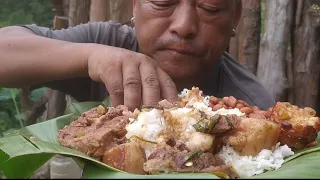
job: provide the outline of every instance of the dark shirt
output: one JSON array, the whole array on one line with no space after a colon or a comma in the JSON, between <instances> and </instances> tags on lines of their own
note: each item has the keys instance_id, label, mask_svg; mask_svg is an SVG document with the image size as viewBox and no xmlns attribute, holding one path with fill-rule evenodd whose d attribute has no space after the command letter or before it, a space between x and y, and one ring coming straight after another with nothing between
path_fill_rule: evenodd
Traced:
<instances>
[{"instance_id":1,"label":"dark shirt","mask_svg":"<svg viewBox=\"0 0 320 180\"><path fill-rule=\"evenodd\" d=\"M213 95L217 97L233 96L238 99L245 101L251 105L255 105L263 109L267 109L274 105L275 101L270 94L258 81L255 76L227 53L225 52L218 62L212 67L212 71L206 76L205 86L199 88L207 95ZM119 23L109 22L92 22L61 30L52 30L48 28L34 25L26 25L25 27L33 31L35 34L49 38L78 43L94 43L117 47L123 48L137 52L139 51L139 47L134 30L130 27ZM61 91L72 96L79 101L100 101L106 98L108 94L104 85L93 81L88 78L79 78L77 79L72 79L45 83L43 86L49 87L53 89ZM73 54L77 52L69 52Z\"/></svg>"}]
</instances>

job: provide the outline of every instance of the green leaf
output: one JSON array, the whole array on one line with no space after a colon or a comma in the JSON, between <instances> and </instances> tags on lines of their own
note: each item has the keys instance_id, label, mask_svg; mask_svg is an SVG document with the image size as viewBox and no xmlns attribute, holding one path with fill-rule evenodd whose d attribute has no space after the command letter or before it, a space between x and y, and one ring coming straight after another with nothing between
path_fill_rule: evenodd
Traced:
<instances>
[{"instance_id":1,"label":"green leaf","mask_svg":"<svg viewBox=\"0 0 320 180\"><path fill-rule=\"evenodd\" d=\"M110 98L110 96L107 96L102 102L104 105L108 107L112 106Z\"/></svg>"},{"instance_id":2,"label":"green leaf","mask_svg":"<svg viewBox=\"0 0 320 180\"><path fill-rule=\"evenodd\" d=\"M0 111L0 132L4 132L8 127L8 120L10 120L10 117L8 113L6 112Z\"/></svg>"},{"instance_id":3,"label":"green leaf","mask_svg":"<svg viewBox=\"0 0 320 180\"><path fill-rule=\"evenodd\" d=\"M127 173L113 171L96 166L92 164L86 164L86 165L83 171L83 175L82 178L87 179L138 179L219 179L219 178L211 174L203 173L194 173L174 174L170 174L150 175L139 175Z\"/></svg>"},{"instance_id":4,"label":"green leaf","mask_svg":"<svg viewBox=\"0 0 320 180\"><path fill-rule=\"evenodd\" d=\"M22 120L23 122L24 118L24 115L25 117L24 113L19 113L21 114L16 114L14 117L18 120Z\"/></svg>"},{"instance_id":5,"label":"green leaf","mask_svg":"<svg viewBox=\"0 0 320 180\"><path fill-rule=\"evenodd\" d=\"M54 154L29 154L27 155L14 157L5 162L0 164L0 168L8 178L28 178L46 162L52 158Z\"/></svg>"},{"instance_id":6,"label":"green leaf","mask_svg":"<svg viewBox=\"0 0 320 180\"><path fill-rule=\"evenodd\" d=\"M9 178L27 178L30 176L46 162L51 158L53 154L44 154L36 147L27 141L24 137L20 136L11 136L0 139L0 168L5 174ZM11 146L14 145L14 147Z\"/></svg>"},{"instance_id":7,"label":"green leaf","mask_svg":"<svg viewBox=\"0 0 320 180\"><path fill-rule=\"evenodd\" d=\"M9 100L13 98L13 97L16 98L19 93L18 89L12 88L13 89L9 88L3 88L0 92L0 99L1 101L5 100Z\"/></svg>"},{"instance_id":8,"label":"green leaf","mask_svg":"<svg viewBox=\"0 0 320 180\"><path fill-rule=\"evenodd\" d=\"M100 105L103 105L103 103L99 102L82 102L80 103L73 103L68 106L66 110L66 114L73 114L78 117L81 116L82 113L87 111L91 109Z\"/></svg>"},{"instance_id":9,"label":"green leaf","mask_svg":"<svg viewBox=\"0 0 320 180\"><path fill-rule=\"evenodd\" d=\"M13 134L17 134L18 130L16 129L9 129L4 132L3 133L4 136L11 136Z\"/></svg>"},{"instance_id":10,"label":"green leaf","mask_svg":"<svg viewBox=\"0 0 320 180\"><path fill-rule=\"evenodd\" d=\"M317 144L316 146L311 147L301 150L300 150L296 152L295 153L294 155L287 158L286 158L285 162L288 162L301 156L307 154L314 152L316 152L320 151L320 133L318 133Z\"/></svg>"},{"instance_id":11,"label":"green leaf","mask_svg":"<svg viewBox=\"0 0 320 180\"><path fill-rule=\"evenodd\" d=\"M90 157L85 154L75 150L58 145L57 134L58 130L62 128L69 123L75 119L74 114L69 114L54 119L20 129L19 131L15 131L5 137L0 139L0 150L3 152L0 155L0 169L4 172L7 177L14 178L27 178L47 161L56 154L74 157L79 158L83 161L94 163L114 171L119 171ZM26 164L21 168L17 165L22 163L21 161L25 161ZM77 158L78 164L82 163ZM32 158L36 158L33 161ZM16 171L17 168L20 171Z\"/></svg>"},{"instance_id":12,"label":"green leaf","mask_svg":"<svg viewBox=\"0 0 320 180\"><path fill-rule=\"evenodd\" d=\"M4 172L7 177L14 178L27 178L52 157L57 154L74 158L79 165L83 167L84 166L83 178L110 178L114 179L125 178L139 178L143 179L172 178L188 179L193 178L208 178L213 179L218 177L214 175L202 173L184 174L142 175L136 175L123 172L109 166L92 158L81 152L68 148L60 146L57 139L57 132L65 126L69 124L84 112L103 103L96 102L87 102L85 103L76 103L69 106L68 111L72 113L47 121L37 124L29 126L13 132L0 139L0 169ZM287 159L281 168L277 170L268 172L254 177L252 178L286 178L307 177L311 178L316 177L320 177L320 145L298 152L293 156Z\"/></svg>"},{"instance_id":13,"label":"green leaf","mask_svg":"<svg viewBox=\"0 0 320 180\"><path fill-rule=\"evenodd\" d=\"M30 93L30 97L32 101L36 101L37 100L42 96L45 94L45 88L39 88L34 90Z\"/></svg>"},{"instance_id":14,"label":"green leaf","mask_svg":"<svg viewBox=\"0 0 320 180\"><path fill-rule=\"evenodd\" d=\"M302 179L319 178L320 176L320 169L319 165L320 159L320 151L316 151L316 152L306 154L302 156L299 156L299 158L296 158L284 164L283 165L280 169L274 171L270 171L263 174L257 175L251 178L277 179L279 178L298 179L296 178Z\"/></svg>"}]
</instances>

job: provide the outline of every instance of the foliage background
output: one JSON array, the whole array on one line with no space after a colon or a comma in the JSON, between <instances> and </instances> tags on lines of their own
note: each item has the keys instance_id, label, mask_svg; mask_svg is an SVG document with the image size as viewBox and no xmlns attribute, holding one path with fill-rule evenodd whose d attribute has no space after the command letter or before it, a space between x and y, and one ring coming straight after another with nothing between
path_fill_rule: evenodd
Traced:
<instances>
[{"instance_id":1,"label":"foliage background","mask_svg":"<svg viewBox=\"0 0 320 180\"><path fill-rule=\"evenodd\" d=\"M51 9L52 9L52 5L51 0L29 0L25 1L17 0L0 0L0 27L19 24L27 24L36 23L43 26L52 27L53 13Z\"/></svg>"},{"instance_id":2,"label":"foliage background","mask_svg":"<svg viewBox=\"0 0 320 180\"><path fill-rule=\"evenodd\" d=\"M52 10L52 4L51 0L0 0L0 28L7 26L21 24L36 24L48 27L52 27L54 14ZM0 137L9 132L15 129L18 129L24 126L23 117L23 113L21 109L20 101L19 96L19 90L14 88L0 88ZM34 101L44 94L44 88L40 88L42 89L37 89L32 92L30 97L31 101ZM3 178L1 171L0 172L0 179ZM42 121L41 117L38 122Z\"/></svg>"},{"instance_id":3,"label":"foliage background","mask_svg":"<svg viewBox=\"0 0 320 180\"><path fill-rule=\"evenodd\" d=\"M0 28L7 26L21 24L37 24L43 26L52 27L54 14L52 10L52 4L51 0L0 0ZM23 113L21 112L21 108L18 89L10 88L0 88L0 137L6 132L12 129L20 128L24 126L23 121ZM43 88L35 90L31 94L31 100L34 101L40 97L44 93L44 89ZM38 120L41 121L41 119Z\"/></svg>"}]
</instances>

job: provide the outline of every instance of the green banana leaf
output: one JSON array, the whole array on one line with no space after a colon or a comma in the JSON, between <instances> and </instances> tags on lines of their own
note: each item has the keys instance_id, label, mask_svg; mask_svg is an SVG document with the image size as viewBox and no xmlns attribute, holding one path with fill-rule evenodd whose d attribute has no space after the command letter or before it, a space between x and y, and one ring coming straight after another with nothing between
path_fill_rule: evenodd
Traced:
<instances>
[{"instance_id":1,"label":"green banana leaf","mask_svg":"<svg viewBox=\"0 0 320 180\"><path fill-rule=\"evenodd\" d=\"M90 102L71 104L66 111L66 115L47 121L33 125L11 132L4 137L0 139L0 168L8 178L28 178L45 163L51 159L54 155L58 154L74 158L77 163L83 168L82 178L89 178L120 179L128 178L151 179L170 179L174 178L185 179L192 179L196 178L207 179L217 179L218 177L212 174L201 173L150 175L136 175L123 172L102 163L82 153L75 150L60 146L56 137L58 130L69 124L84 112L100 104L109 105L109 101L105 99L102 103L98 102ZM288 158L280 169L252 177L253 178L316 178L320 177L320 135L318 139L319 145L295 153L295 155Z\"/></svg>"}]
</instances>

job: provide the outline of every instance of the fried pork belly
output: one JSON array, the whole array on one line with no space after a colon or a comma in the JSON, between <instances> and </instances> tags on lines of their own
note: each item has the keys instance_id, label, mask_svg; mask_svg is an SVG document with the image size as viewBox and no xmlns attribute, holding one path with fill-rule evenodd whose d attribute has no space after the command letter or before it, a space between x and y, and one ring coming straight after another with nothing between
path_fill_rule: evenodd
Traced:
<instances>
[{"instance_id":1,"label":"fried pork belly","mask_svg":"<svg viewBox=\"0 0 320 180\"><path fill-rule=\"evenodd\" d=\"M216 151L219 151L222 146L228 145L234 148L240 155L245 156L254 156L258 154L262 149L267 149L271 150L275 146L278 141L279 136L280 132L280 124L263 119L249 118L243 117L239 119L238 126L236 126L234 130L227 133L217 138L217 147Z\"/></svg>"},{"instance_id":2,"label":"fried pork belly","mask_svg":"<svg viewBox=\"0 0 320 180\"><path fill-rule=\"evenodd\" d=\"M143 169L143 164L145 163L146 159L146 155L144 150L138 143L134 142L129 142L127 143L118 145L112 148L105 152L103 158L102 162L120 170L131 173L140 174L146 174L146 173Z\"/></svg>"},{"instance_id":3,"label":"fried pork belly","mask_svg":"<svg viewBox=\"0 0 320 180\"><path fill-rule=\"evenodd\" d=\"M125 136L126 132L125 127L129 122L129 117L123 114L128 114L128 109L124 106L119 106L115 108L104 108L103 106L99 106L88 111L82 114L83 115L69 125L60 130L58 134L58 140L62 146L68 147L82 152L96 159L101 160L102 156L103 156L105 151L113 147L126 142Z\"/></svg>"},{"instance_id":4,"label":"fried pork belly","mask_svg":"<svg viewBox=\"0 0 320 180\"><path fill-rule=\"evenodd\" d=\"M279 138L279 142L282 144L287 144L291 148L293 148L297 150L312 146L317 144L316 138L318 133L320 130L320 118L316 116L316 111L310 107L300 108L287 102L278 102L275 106L272 113L271 120L281 124L281 130Z\"/></svg>"}]
</instances>

